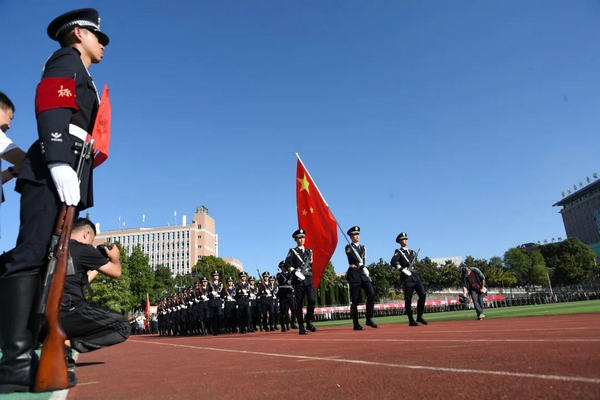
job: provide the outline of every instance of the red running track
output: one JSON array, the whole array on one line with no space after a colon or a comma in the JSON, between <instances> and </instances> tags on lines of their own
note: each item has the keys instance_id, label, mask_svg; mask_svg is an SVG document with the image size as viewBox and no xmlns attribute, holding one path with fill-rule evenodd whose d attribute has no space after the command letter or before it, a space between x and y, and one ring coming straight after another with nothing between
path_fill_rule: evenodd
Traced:
<instances>
[{"instance_id":1,"label":"red running track","mask_svg":"<svg viewBox=\"0 0 600 400\"><path fill-rule=\"evenodd\" d=\"M214 398L273 399L289 398L440 399L600 399L600 318L598 314L462 321L432 323L428 326L410 327L405 324L385 324L376 329L355 332L349 327L321 327L318 332L301 337L296 331L198 337L161 338L157 336L133 336L124 344L79 356L76 369L79 385L69 391L68 399L163 399Z\"/></svg>"}]
</instances>

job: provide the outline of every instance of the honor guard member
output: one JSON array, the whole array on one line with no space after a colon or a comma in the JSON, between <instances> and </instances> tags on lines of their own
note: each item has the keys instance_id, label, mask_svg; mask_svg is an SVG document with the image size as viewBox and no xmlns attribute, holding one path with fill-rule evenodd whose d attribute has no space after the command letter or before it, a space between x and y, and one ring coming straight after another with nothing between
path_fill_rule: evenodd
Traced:
<instances>
[{"instance_id":1,"label":"honor guard member","mask_svg":"<svg viewBox=\"0 0 600 400\"><path fill-rule=\"evenodd\" d=\"M257 324L260 325L260 316L258 304L259 303L258 292L258 288L255 284L255 277L251 276L249 278L249 284L250 316L251 321L250 326L250 331L254 333L257 329L258 331Z\"/></svg>"},{"instance_id":2,"label":"honor guard member","mask_svg":"<svg viewBox=\"0 0 600 400\"><path fill-rule=\"evenodd\" d=\"M366 264L366 247L359 243L360 239L360 227L355 226L346 231L350 237L352 242L345 247L345 251L348 259L349 267L346 274L348 282L350 286L351 306L351 313L354 325L354 330L365 330L359 323L358 312L358 304L360 300L361 287L364 291L366 298L366 325L377 329L378 325L373 320L373 314L375 294Z\"/></svg>"},{"instance_id":3,"label":"honor guard member","mask_svg":"<svg viewBox=\"0 0 600 400\"><path fill-rule=\"evenodd\" d=\"M293 286L292 283L292 275L287 269L283 260L279 264L280 272L276 274L279 289L277 294L280 304L280 313L281 333L290 330L290 311L293 316L296 311Z\"/></svg>"},{"instance_id":4,"label":"honor guard member","mask_svg":"<svg viewBox=\"0 0 600 400\"><path fill-rule=\"evenodd\" d=\"M280 310L279 312L280 306L278 295L279 288L277 285L274 276L269 276L269 282L273 288L272 296L273 308L273 319L272 317L273 325L271 326L271 330L279 330L278 322L279 320Z\"/></svg>"},{"instance_id":5,"label":"honor guard member","mask_svg":"<svg viewBox=\"0 0 600 400\"><path fill-rule=\"evenodd\" d=\"M223 316L222 301L221 294L223 291L223 284L219 282L219 274L216 270L211 274L213 281L209 286L209 290L208 294L209 298L210 317L211 321L211 327L213 335L218 335L220 332Z\"/></svg>"},{"instance_id":6,"label":"honor guard member","mask_svg":"<svg viewBox=\"0 0 600 400\"><path fill-rule=\"evenodd\" d=\"M300 335L305 335L307 332L304 327L304 320L305 320L307 329L313 332L317 331L316 327L312 324L313 320L315 304L312 270L313 254L312 249L308 249L304 247L306 231L301 228L293 232L292 236L297 243L297 247L290 249L284 262L288 271L293 274L292 283L293 284L296 298L296 314ZM307 311L305 319L303 317L303 303L305 296L307 300Z\"/></svg>"},{"instance_id":7,"label":"honor guard member","mask_svg":"<svg viewBox=\"0 0 600 400\"><path fill-rule=\"evenodd\" d=\"M239 279L236 293L237 311L239 330L240 333L243 334L249 331L250 327L250 311L249 288L250 286L247 281L248 274L244 271L243 271L238 274Z\"/></svg>"},{"instance_id":8,"label":"honor guard member","mask_svg":"<svg viewBox=\"0 0 600 400\"><path fill-rule=\"evenodd\" d=\"M39 274L44 265L54 226L62 203L77 207L81 211L93 205L92 190L92 170L93 156L85 160L81 175L78 179L75 169L83 143L94 126L99 103L98 95L88 69L91 64L99 63L109 39L107 35L100 31L99 16L96 10L88 8L69 12L54 19L48 27L47 32L50 38L59 42L62 47L49 57L45 64L42 79L37 88L35 102L38 133L38 138L29 149L23 162L16 185L16 191L21 194L20 226L16 246L0 279L0 343L2 354L0 365L0 393L19 391L29 391L36 374L37 356L33 350L37 344L33 336L34 327L30 320L31 313L41 280Z\"/></svg>"},{"instance_id":9,"label":"honor guard member","mask_svg":"<svg viewBox=\"0 0 600 400\"><path fill-rule=\"evenodd\" d=\"M200 281L197 281L193 291L194 303L194 308L196 311L195 315L196 335L204 335L204 328L203 324L204 320L204 301L202 301L202 294L200 291Z\"/></svg>"},{"instance_id":10,"label":"honor guard member","mask_svg":"<svg viewBox=\"0 0 600 400\"><path fill-rule=\"evenodd\" d=\"M262 275L261 283L259 287L259 292L261 304L262 318L262 329L267 332L274 330L274 324L273 295L273 286L271 282L270 284L269 277L270 275L268 271L264 271Z\"/></svg>"},{"instance_id":11,"label":"honor guard member","mask_svg":"<svg viewBox=\"0 0 600 400\"><path fill-rule=\"evenodd\" d=\"M426 294L424 286L415 268L418 254L413 250L408 249L408 237L406 232L402 232L396 237L396 242L400 244L401 248L395 250L393 257L390 263L392 267L397 268L400 272L400 281L403 286L405 301L405 308L409 321L409 326L418 326L419 324L428 325L428 323L423 317L424 308L426 299ZM412 309L412 297L414 291L418 294L417 311L417 321L414 321Z\"/></svg>"},{"instance_id":12,"label":"honor guard member","mask_svg":"<svg viewBox=\"0 0 600 400\"><path fill-rule=\"evenodd\" d=\"M200 299L203 304L204 313L202 323L204 335L208 334L212 332L210 316L210 300L209 295L211 290L208 284L208 279L204 276L201 281L201 288L200 286L201 295Z\"/></svg>"},{"instance_id":13,"label":"honor guard member","mask_svg":"<svg viewBox=\"0 0 600 400\"><path fill-rule=\"evenodd\" d=\"M225 305L224 309L225 319L225 329L227 333L237 333L237 320L236 309L237 303L235 298L236 294L236 288L232 277L227 277L227 286L224 291L224 297Z\"/></svg>"}]
</instances>

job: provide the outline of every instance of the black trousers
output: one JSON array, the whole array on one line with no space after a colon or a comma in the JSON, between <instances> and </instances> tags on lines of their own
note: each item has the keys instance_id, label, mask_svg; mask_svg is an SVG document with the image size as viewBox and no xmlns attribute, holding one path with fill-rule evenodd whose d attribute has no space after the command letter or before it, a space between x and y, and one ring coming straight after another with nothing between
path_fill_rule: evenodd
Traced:
<instances>
[{"instance_id":1,"label":"black trousers","mask_svg":"<svg viewBox=\"0 0 600 400\"><path fill-rule=\"evenodd\" d=\"M129 336L131 332L131 327L127 320L118 312L100 307L87 304L84 308L70 312L61 312L61 325L67 337L71 342L71 347L81 353L85 353L124 342ZM47 333L47 325L44 323L41 334L40 341L43 341Z\"/></svg>"},{"instance_id":2,"label":"black trousers","mask_svg":"<svg viewBox=\"0 0 600 400\"><path fill-rule=\"evenodd\" d=\"M46 261L48 248L61 205L59 198L48 186L43 185L25 184L22 191L20 205L20 226L16 246L6 258L6 264L1 276L8 276L26 271L38 271L42 270Z\"/></svg>"},{"instance_id":3,"label":"black trousers","mask_svg":"<svg viewBox=\"0 0 600 400\"><path fill-rule=\"evenodd\" d=\"M414 321L411 303L412 303L412 297L414 292L416 292L418 296L417 309L417 318L421 318L423 314L426 298L426 294L424 286L420 278L417 274L413 272L411 276L405 278L404 283L405 308L409 321Z\"/></svg>"},{"instance_id":4,"label":"black trousers","mask_svg":"<svg viewBox=\"0 0 600 400\"><path fill-rule=\"evenodd\" d=\"M226 300L225 303L224 312L225 328L230 331L234 330L237 324L237 314L236 305L237 305L235 300Z\"/></svg>"},{"instance_id":5,"label":"black trousers","mask_svg":"<svg viewBox=\"0 0 600 400\"><path fill-rule=\"evenodd\" d=\"M274 326L274 310L273 301L272 297L263 296L260 300L262 315L262 325L263 329L269 328Z\"/></svg>"},{"instance_id":6,"label":"black trousers","mask_svg":"<svg viewBox=\"0 0 600 400\"><path fill-rule=\"evenodd\" d=\"M306 285L302 282L294 286L296 298L296 313L298 325L302 327L304 320L308 324L312 324L314 315L315 302L314 295L314 287L311 280L310 284ZM303 318L303 303L305 296L307 300L307 313L305 318Z\"/></svg>"},{"instance_id":7,"label":"black trousers","mask_svg":"<svg viewBox=\"0 0 600 400\"><path fill-rule=\"evenodd\" d=\"M375 292L372 283L368 280L362 281L357 282L352 282L350 286L351 306L351 312L356 324L358 320L358 312L357 308L360 301L361 290L364 290L366 298L366 316L367 322L373 318L373 313L375 298Z\"/></svg>"},{"instance_id":8,"label":"black trousers","mask_svg":"<svg viewBox=\"0 0 600 400\"><path fill-rule=\"evenodd\" d=\"M245 332L249 329L251 322L250 314L249 299L248 297L241 297L236 300L237 301L238 323L240 330Z\"/></svg>"},{"instance_id":9,"label":"black trousers","mask_svg":"<svg viewBox=\"0 0 600 400\"><path fill-rule=\"evenodd\" d=\"M288 296L284 296L280 298L280 319L282 326L289 327L290 323L290 311L293 316L296 312L296 305L295 298L292 294Z\"/></svg>"}]
</instances>

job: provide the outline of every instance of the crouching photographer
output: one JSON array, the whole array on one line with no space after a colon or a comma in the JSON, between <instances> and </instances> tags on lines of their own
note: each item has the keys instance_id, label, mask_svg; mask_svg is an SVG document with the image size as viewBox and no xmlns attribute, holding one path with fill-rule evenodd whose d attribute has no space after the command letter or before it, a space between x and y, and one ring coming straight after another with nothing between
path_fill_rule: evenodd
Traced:
<instances>
[{"instance_id":1,"label":"crouching photographer","mask_svg":"<svg viewBox=\"0 0 600 400\"><path fill-rule=\"evenodd\" d=\"M98 306L87 304L85 293L86 289L92 297L94 295L89 283L100 273L112 278L119 278L121 274L120 252L117 246L109 245L102 245L97 248L92 245L96 235L95 225L88 219L80 217L73 226L69 247L72 264L68 270L61 307L61 325L67 337L66 343L68 364L70 368L74 367L74 362L71 356L71 348L81 353L89 352L124 342L130 336L130 326L126 319L118 312ZM47 332L47 327L43 325L40 340L42 342Z\"/></svg>"}]
</instances>

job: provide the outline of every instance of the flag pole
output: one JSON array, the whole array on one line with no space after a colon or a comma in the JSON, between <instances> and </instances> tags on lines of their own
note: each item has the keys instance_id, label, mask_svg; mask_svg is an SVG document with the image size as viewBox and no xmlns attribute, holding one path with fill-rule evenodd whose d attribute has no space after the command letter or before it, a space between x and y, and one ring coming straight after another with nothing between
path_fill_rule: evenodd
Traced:
<instances>
[{"instance_id":1,"label":"flag pole","mask_svg":"<svg viewBox=\"0 0 600 400\"><path fill-rule=\"evenodd\" d=\"M297 153L295 153L296 156L313 183L319 194L324 203L329 207L323 196L317 186L315 182L307 169L300 158L299 154Z\"/></svg>"},{"instance_id":2,"label":"flag pole","mask_svg":"<svg viewBox=\"0 0 600 400\"><path fill-rule=\"evenodd\" d=\"M337 219L331 211L331 209L325 200L317 186L314 180L305 166L300 158L299 154L296 152L295 154L299 161L310 178L322 199L325 204L329 207L330 212L336 223L342 235L346 240L349 245L351 243L350 242L339 223Z\"/></svg>"}]
</instances>

